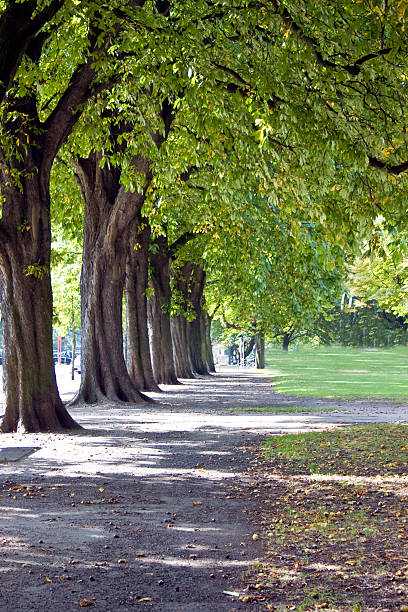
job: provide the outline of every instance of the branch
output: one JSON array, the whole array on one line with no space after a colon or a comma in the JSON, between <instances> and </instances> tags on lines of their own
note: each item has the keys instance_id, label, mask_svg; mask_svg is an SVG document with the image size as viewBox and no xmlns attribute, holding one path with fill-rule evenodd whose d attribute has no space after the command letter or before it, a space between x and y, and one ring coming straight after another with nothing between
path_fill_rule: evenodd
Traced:
<instances>
[{"instance_id":1,"label":"branch","mask_svg":"<svg viewBox=\"0 0 408 612\"><path fill-rule=\"evenodd\" d=\"M355 61L354 63L345 65L340 65L324 58L319 48L319 44L317 40L304 32L300 26L295 22L292 16L286 8L281 8L281 16L286 25L305 42L312 47L317 63L322 66L337 69L341 69L346 71L353 76L360 74L362 65L367 62L378 57L384 56L390 53L392 49L390 48L384 48L378 51L363 56Z\"/></svg>"},{"instance_id":2,"label":"branch","mask_svg":"<svg viewBox=\"0 0 408 612\"><path fill-rule=\"evenodd\" d=\"M28 46L40 29L56 14L63 4L63 0L53 0L33 17L33 13L37 10L37 0L28 0L25 2L17 2L14 0L9 0L7 8L1 15L0 22L0 102L9 88L13 78L24 54Z\"/></svg>"},{"instance_id":3,"label":"branch","mask_svg":"<svg viewBox=\"0 0 408 612\"><path fill-rule=\"evenodd\" d=\"M253 89L251 85L242 77L234 70L230 68L217 63L212 64L221 71L234 77L238 81L239 85L235 83L231 83L217 82L221 85L224 85L225 89L228 93L239 93L243 96L248 95ZM272 110L276 107L278 103L286 103L286 101L275 95L273 95L266 101L270 110Z\"/></svg>"},{"instance_id":4,"label":"branch","mask_svg":"<svg viewBox=\"0 0 408 612\"><path fill-rule=\"evenodd\" d=\"M222 316L223 322L224 324L227 329L234 329L242 331L245 331L246 328L239 326L233 323L229 323L226 319L225 314L224 312Z\"/></svg>"},{"instance_id":5,"label":"branch","mask_svg":"<svg viewBox=\"0 0 408 612\"><path fill-rule=\"evenodd\" d=\"M375 168L380 170L384 170L390 174L398 175L408 170L408 161L403 162L399 164L394 165L385 163L378 159L370 156L369 158L369 165Z\"/></svg>"},{"instance_id":6,"label":"branch","mask_svg":"<svg viewBox=\"0 0 408 612\"><path fill-rule=\"evenodd\" d=\"M168 247L170 255L170 256L174 257L175 254L178 249L197 237L197 234L193 232L187 232L181 236L174 242L170 245Z\"/></svg>"}]
</instances>

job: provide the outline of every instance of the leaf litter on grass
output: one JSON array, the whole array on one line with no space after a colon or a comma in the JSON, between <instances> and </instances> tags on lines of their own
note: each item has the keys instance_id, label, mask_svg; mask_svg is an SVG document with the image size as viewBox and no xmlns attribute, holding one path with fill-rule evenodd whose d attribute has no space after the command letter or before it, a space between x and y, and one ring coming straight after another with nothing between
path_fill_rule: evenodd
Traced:
<instances>
[{"instance_id":1,"label":"leaf litter on grass","mask_svg":"<svg viewBox=\"0 0 408 612\"><path fill-rule=\"evenodd\" d=\"M250 469L252 480L245 494L256 503L255 522L259 525L265 547L264 558L248 576L248 583L257 585L258 592L262 593L266 609L279 611L290 609L300 611L330 610L338 612L391 612L408 610L408 426L400 424L349 428L309 434L293 434L270 438L264 444L256 462Z\"/></svg>"}]
</instances>

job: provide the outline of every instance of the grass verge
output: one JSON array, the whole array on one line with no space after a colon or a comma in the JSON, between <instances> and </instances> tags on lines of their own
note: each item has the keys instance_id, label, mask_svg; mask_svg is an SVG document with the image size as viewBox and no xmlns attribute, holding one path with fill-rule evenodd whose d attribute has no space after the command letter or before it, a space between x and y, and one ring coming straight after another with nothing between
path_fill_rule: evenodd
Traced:
<instances>
[{"instance_id":1,"label":"grass verge","mask_svg":"<svg viewBox=\"0 0 408 612\"><path fill-rule=\"evenodd\" d=\"M297 413L320 412L324 412L336 410L336 408L332 407L321 407L317 406L309 407L294 406L270 407L244 407L232 407L227 409L235 412L256 412L279 413Z\"/></svg>"},{"instance_id":2,"label":"grass verge","mask_svg":"<svg viewBox=\"0 0 408 612\"><path fill-rule=\"evenodd\" d=\"M408 611L408 506L407 443L408 425L379 425L269 438L263 446L257 462L251 468L252 480L246 494L256 505L255 519L265 546L265 556L248 578L250 598L259 603L259 609L279 611L292 610L300 612L322 610L341 612Z\"/></svg>"}]
</instances>

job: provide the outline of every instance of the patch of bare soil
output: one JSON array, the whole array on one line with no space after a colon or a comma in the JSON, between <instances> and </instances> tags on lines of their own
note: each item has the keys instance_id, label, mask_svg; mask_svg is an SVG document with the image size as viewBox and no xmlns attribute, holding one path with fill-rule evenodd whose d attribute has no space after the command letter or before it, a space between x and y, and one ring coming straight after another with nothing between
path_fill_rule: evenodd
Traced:
<instances>
[{"instance_id":1,"label":"patch of bare soil","mask_svg":"<svg viewBox=\"0 0 408 612\"><path fill-rule=\"evenodd\" d=\"M77 408L71 413L87 429L81 434L2 435L2 447L32 446L41 449L18 462L0 465L0 610L42 611L89 607L95 610L219 611L262 610L276 604L298 605L290 590L296 566L306 554L322 567L320 576L327 572L322 561L339 564L350 581L336 583L357 592L364 584L351 576L363 569L369 554L375 555L378 534L364 530L368 552L353 549L346 557L356 565L345 564L349 535L345 529L343 542L334 542L331 549L301 528L290 550L283 543L270 550L264 543L257 520L287 520L282 505L306 510L316 506L313 495L307 493L312 484L299 481L289 490L285 478L273 477L260 465L248 443L258 442L266 434L324 428L374 420L401 420L407 417L406 405L338 402L339 412L308 415L233 414L225 409L233 406L282 405L285 400L273 392L266 378L251 372L230 372L165 389L165 394L151 394L160 404L127 406L107 405ZM405 539L388 534L390 557L379 558L403 571L403 563L392 559L406 556ZM332 483L325 493L328 506L336 512L349 508ZM384 513L387 506L380 506L372 493L363 503L366 513ZM382 575L369 580L372 600L385 593ZM265 558L277 563L276 576L259 576ZM405 518L403 500L396 516L392 515L391 530ZM271 519L258 519L260 507L271 509ZM395 573L393 588L404 589L403 579ZM313 577L302 581L317 585L321 579L313 569ZM281 566L289 579L281 581Z\"/></svg>"}]
</instances>

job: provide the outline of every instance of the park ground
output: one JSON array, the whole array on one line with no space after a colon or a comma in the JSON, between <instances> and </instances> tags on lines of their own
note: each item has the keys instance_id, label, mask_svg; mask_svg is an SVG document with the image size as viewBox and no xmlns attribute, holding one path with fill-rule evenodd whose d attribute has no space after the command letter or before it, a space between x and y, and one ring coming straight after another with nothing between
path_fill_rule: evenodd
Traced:
<instances>
[{"instance_id":1,"label":"park ground","mask_svg":"<svg viewBox=\"0 0 408 612\"><path fill-rule=\"evenodd\" d=\"M99 405L72 409L72 413L85 429L73 435L55 434L3 435L1 448L27 448L35 451L18 461L0 465L0 537L1 573L0 610L34 611L88 608L101 611L147 609L162 611L315 610L362 611L408 611L408 511L407 444L404 421L408 421L408 406L403 400L299 397L277 393L267 372L224 369L213 376L165 388L163 394L150 394L159 403L128 406ZM56 366L62 392L66 400L76 391L64 366Z\"/></svg>"}]
</instances>

